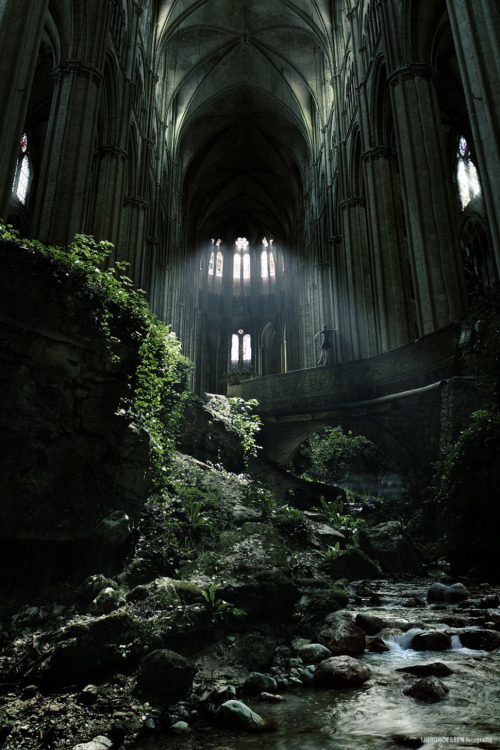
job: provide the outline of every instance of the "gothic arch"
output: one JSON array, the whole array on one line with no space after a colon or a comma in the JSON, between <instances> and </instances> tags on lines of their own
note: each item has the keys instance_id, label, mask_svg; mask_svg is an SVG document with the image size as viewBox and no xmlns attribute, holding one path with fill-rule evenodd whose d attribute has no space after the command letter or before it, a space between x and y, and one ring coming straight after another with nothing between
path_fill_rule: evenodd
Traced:
<instances>
[{"instance_id":1,"label":"gothic arch","mask_svg":"<svg viewBox=\"0 0 500 750\"><path fill-rule=\"evenodd\" d=\"M273 321L268 321L262 328L260 339L262 363L261 362L262 375L269 375L278 373L280 370L280 345L276 326Z\"/></svg>"}]
</instances>

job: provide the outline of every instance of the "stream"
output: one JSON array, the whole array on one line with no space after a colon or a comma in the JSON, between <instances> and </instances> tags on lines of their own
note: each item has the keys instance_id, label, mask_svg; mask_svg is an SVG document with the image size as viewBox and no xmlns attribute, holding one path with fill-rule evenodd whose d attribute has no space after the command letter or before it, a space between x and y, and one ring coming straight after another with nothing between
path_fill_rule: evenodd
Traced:
<instances>
[{"instance_id":1,"label":"stream","mask_svg":"<svg viewBox=\"0 0 500 750\"><path fill-rule=\"evenodd\" d=\"M145 738L133 745L134 750L261 750L351 750L358 747L371 750L432 745L436 750L451 747L500 748L500 649L490 652L463 648L454 626L474 626L479 610L461 608L459 604L436 608L425 606L407 607L404 603L416 596L425 599L431 581L422 581L412 584L379 581L368 583L378 600L376 605L365 604L360 598L349 607L349 611L376 615L400 626L383 629L379 634L390 650L384 653L365 653L359 658L371 668L371 678L360 688L344 690L312 687L295 687L282 692L285 699L282 703L263 703L256 697L241 697L244 702L263 717L275 721L278 731L263 734L229 733L209 727L196 728L186 737ZM450 689L447 698L437 703L425 705L403 694L403 690L418 678L397 670L402 667L443 661L453 672L440 680ZM452 648L446 651L416 651L408 648L412 637L425 627L449 632L452 636ZM487 595L492 590L483 586L479 591L470 592L473 597Z\"/></svg>"}]
</instances>

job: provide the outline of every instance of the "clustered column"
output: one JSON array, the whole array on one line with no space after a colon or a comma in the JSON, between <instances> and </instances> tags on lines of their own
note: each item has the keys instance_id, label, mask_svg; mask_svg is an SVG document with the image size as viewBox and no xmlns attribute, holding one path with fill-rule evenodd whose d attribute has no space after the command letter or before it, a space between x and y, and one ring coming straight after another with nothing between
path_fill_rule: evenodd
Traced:
<instances>
[{"instance_id":1,"label":"clustered column","mask_svg":"<svg viewBox=\"0 0 500 750\"><path fill-rule=\"evenodd\" d=\"M406 297L408 291L403 275L404 263L400 224L397 209L398 202L392 173L395 156L391 148L386 147L371 148L363 154L366 178L366 185L372 254L372 260L375 288L377 292L375 302L377 309L377 336L380 350L385 351L406 344L409 339L408 315Z\"/></svg>"},{"instance_id":2,"label":"clustered column","mask_svg":"<svg viewBox=\"0 0 500 750\"><path fill-rule=\"evenodd\" d=\"M427 65L414 64L395 71L390 78L395 130L401 169L403 195L405 202L411 262L417 297L417 318L421 334L429 333L462 317L465 307L465 289L457 257L458 249L456 211L452 202L450 178L445 164L439 112L432 71Z\"/></svg>"}]
</instances>

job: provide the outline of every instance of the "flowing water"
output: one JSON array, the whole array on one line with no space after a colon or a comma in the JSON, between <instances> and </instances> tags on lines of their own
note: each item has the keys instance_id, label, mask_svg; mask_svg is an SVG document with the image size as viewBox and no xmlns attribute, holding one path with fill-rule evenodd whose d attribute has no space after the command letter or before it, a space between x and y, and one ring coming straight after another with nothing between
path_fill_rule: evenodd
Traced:
<instances>
[{"instance_id":1,"label":"flowing water","mask_svg":"<svg viewBox=\"0 0 500 750\"><path fill-rule=\"evenodd\" d=\"M374 607L360 607L359 611L376 615L403 626L415 625L405 632L399 627L386 628L380 635L391 650L381 654L364 653L361 660L372 668L371 678L362 688L347 690L330 690L300 687L285 691L285 702L273 704L259 702L257 698L243 698L246 704L262 716L276 722L277 731L265 734L223 733L209 729L195 731L187 738L149 738L134 746L134 750L159 750L164 748L185 750L342 750L365 748L369 750L386 750L390 748L427 746L435 748L481 747L500 748L500 649L490 652L462 648L458 635L452 635L452 649L442 652L417 652L409 648L411 637L423 629L423 624L439 630L453 631L449 624L451 609L439 611L428 608L410 608L402 606L403 600L416 594L425 597L428 586L427 582L419 585L377 584L381 603ZM440 679L450 689L447 697L438 703L422 704L403 694L404 689L418 678L395 670L401 667L441 661L453 670L452 675ZM469 621L467 610L454 610L453 616Z\"/></svg>"}]
</instances>

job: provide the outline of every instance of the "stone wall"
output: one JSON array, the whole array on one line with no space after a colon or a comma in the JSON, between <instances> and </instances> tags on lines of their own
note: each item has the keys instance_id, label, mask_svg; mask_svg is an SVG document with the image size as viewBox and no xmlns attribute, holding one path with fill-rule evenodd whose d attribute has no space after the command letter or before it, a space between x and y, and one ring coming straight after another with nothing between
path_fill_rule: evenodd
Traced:
<instances>
[{"instance_id":1,"label":"stone wall","mask_svg":"<svg viewBox=\"0 0 500 750\"><path fill-rule=\"evenodd\" d=\"M0 456L0 541L4 549L16 542L86 544L98 538L100 523L114 511L129 516L132 525L147 497L150 484L149 466L149 436L134 415L120 405L127 392L128 377L135 367L136 355L131 343L117 343L119 362L113 363L96 329L91 305L63 278L55 277L48 261L14 245L2 244L0 248Z\"/></svg>"}]
</instances>

